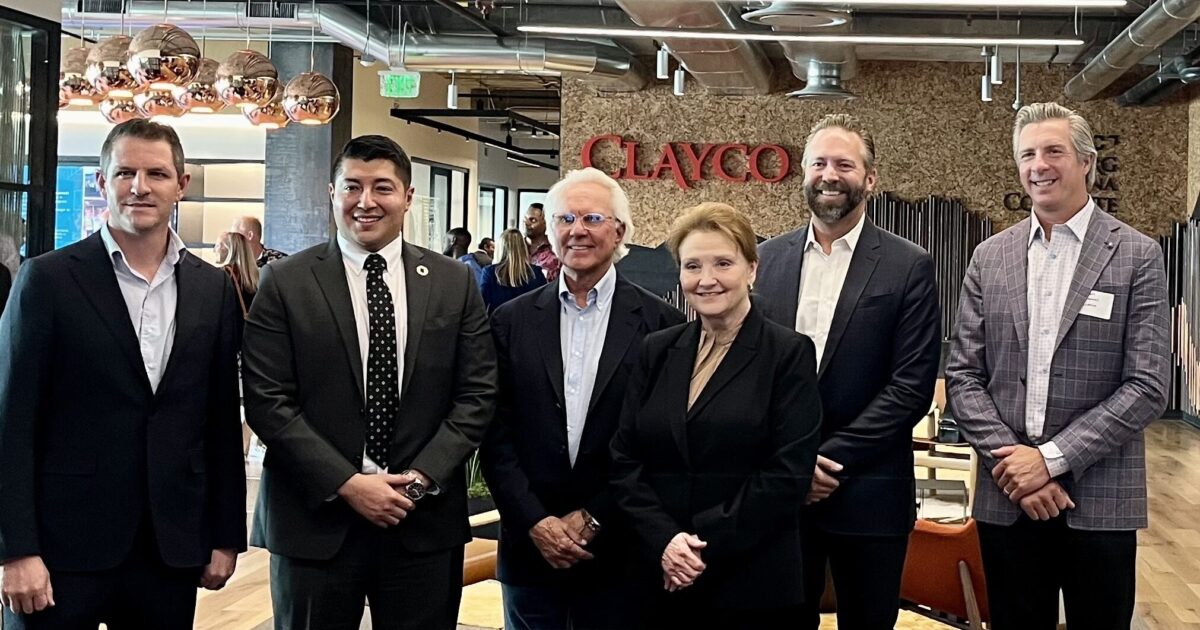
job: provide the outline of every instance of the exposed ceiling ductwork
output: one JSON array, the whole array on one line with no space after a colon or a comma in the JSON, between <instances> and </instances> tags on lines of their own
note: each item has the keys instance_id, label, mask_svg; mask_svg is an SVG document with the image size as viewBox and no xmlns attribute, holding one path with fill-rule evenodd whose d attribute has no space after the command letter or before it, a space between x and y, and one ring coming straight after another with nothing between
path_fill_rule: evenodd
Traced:
<instances>
[{"instance_id":1,"label":"exposed ceiling ductwork","mask_svg":"<svg viewBox=\"0 0 1200 630\"><path fill-rule=\"evenodd\" d=\"M747 42L695 39L697 40L667 39L664 43L691 75L712 94L725 95L743 95L766 94L771 90L771 63L757 45ZM719 3L711 0L688 2L662 2L658 0L617 0L617 4L640 26L666 28L736 30L741 26L739 18Z\"/></svg>"},{"instance_id":2,"label":"exposed ceiling ductwork","mask_svg":"<svg viewBox=\"0 0 1200 630\"><path fill-rule=\"evenodd\" d=\"M813 44L790 42L780 43L796 77L807 82L804 88L792 92L788 95L803 100L849 100L857 97L842 86L842 81L852 79L857 71L857 55L854 46L842 44ZM744 14L743 19L750 22L766 25L779 32L796 32L803 29L827 31L831 34L848 30L852 17L849 12L822 10L786 2L776 2L766 8Z\"/></svg>"},{"instance_id":3,"label":"exposed ceiling ductwork","mask_svg":"<svg viewBox=\"0 0 1200 630\"><path fill-rule=\"evenodd\" d=\"M1176 93L1186 85L1200 83L1200 46L1185 54L1177 56L1165 62L1159 71L1147 77L1116 98L1116 103L1120 106L1148 106L1156 104Z\"/></svg>"},{"instance_id":4,"label":"exposed ceiling ductwork","mask_svg":"<svg viewBox=\"0 0 1200 630\"><path fill-rule=\"evenodd\" d=\"M314 11L311 4L280 3L271 5L271 13L260 14L258 3L210 3L205 10L200 3L172 0L166 4L170 22L184 28L231 28L316 29L324 36L376 59L387 60L391 66L403 65L413 70L433 72L505 73L584 78L604 91L635 91L647 85L647 74L629 53L615 46L570 40L518 37L504 38L456 36L405 35L402 43L381 25L367 22L364 17L340 5L317 3ZM76 0L63 0L63 28L124 26L136 29L162 22L163 3L152 1L128 2L124 17L118 11L76 13Z\"/></svg>"},{"instance_id":5,"label":"exposed ceiling ductwork","mask_svg":"<svg viewBox=\"0 0 1200 630\"><path fill-rule=\"evenodd\" d=\"M1111 42L1068 82L1064 90L1067 97L1076 100L1090 100L1133 66L1138 63L1200 17L1200 0L1157 0Z\"/></svg>"}]
</instances>

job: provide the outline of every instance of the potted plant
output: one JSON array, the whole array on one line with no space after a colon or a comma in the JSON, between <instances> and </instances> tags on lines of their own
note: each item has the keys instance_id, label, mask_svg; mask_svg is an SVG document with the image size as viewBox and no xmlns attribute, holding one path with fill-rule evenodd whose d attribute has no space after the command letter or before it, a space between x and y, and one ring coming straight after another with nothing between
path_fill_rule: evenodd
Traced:
<instances>
[{"instance_id":1,"label":"potted plant","mask_svg":"<svg viewBox=\"0 0 1200 630\"><path fill-rule=\"evenodd\" d=\"M470 515L481 514L495 509L495 504L489 489L482 475L478 449L467 462L467 479L468 511ZM472 528L472 536L479 538L498 539L499 523L493 523Z\"/></svg>"}]
</instances>

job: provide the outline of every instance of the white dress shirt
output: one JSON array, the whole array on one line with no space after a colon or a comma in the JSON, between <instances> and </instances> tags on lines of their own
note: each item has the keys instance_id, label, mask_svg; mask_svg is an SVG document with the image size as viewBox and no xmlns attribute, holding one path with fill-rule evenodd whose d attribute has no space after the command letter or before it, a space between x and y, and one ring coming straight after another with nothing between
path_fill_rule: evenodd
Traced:
<instances>
[{"instance_id":1,"label":"white dress shirt","mask_svg":"<svg viewBox=\"0 0 1200 630\"><path fill-rule=\"evenodd\" d=\"M166 253L153 278L147 279L128 265L127 258L105 223L100 230L102 240L114 267L114 271L136 335L140 352L152 390L156 392L172 350L176 328L176 316L178 297L176 267L186 247L175 231L168 228L168 241Z\"/></svg>"},{"instance_id":2,"label":"white dress shirt","mask_svg":"<svg viewBox=\"0 0 1200 630\"><path fill-rule=\"evenodd\" d=\"M365 391L369 348L369 315L367 293L367 273L364 268L368 255L377 253L385 259L387 268L383 273L385 283L391 293L395 314L397 361L397 391L401 396L404 368L404 358L407 336L407 296L402 254L404 241L401 235L377 252L368 252L360 245L345 238L339 233L336 238L342 255L347 283L350 291L357 332ZM386 469L367 457L364 445L361 472L365 474L386 473Z\"/></svg>"},{"instance_id":3,"label":"white dress shirt","mask_svg":"<svg viewBox=\"0 0 1200 630\"><path fill-rule=\"evenodd\" d=\"M821 362L835 310L851 261L865 222L865 211L857 224L845 235L834 241L829 254L825 254L821 246L817 241L810 222L804 247L796 321L796 330L810 338L815 345L817 366Z\"/></svg>"},{"instance_id":4,"label":"white dress shirt","mask_svg":"<svg viewBox=\"0 0 1200 630\"><path fill-rule=\"evenodd\" d=\"M564 369L564 394L566 409L569 461L574 466L578 453L598 370L598 365L605 341L615 289L616 274L615 266L611 266L598 283L587 293L587 307L580 308L567 287L565 274L559 274L558 285L561 306L559 335Z\"/></svg>"},{"instance_id":5,"label":"white dress shirt","mask_svg":"<svg viewBox=\"0 0 1200 630\"><path fill-rule=\"evenodd\" d=\"M1029 315L1027 371L1026 434L1032 440L1039 440L1044 431L1051 365L1064 307L1076 269L1082 246L1095 206L1090 198L1085 206L1064 224L1052 227L1048 241L1034 209L1027 251L1027 302ZM1055 477L1069 471L1069 465L1058 446L1050 441L1038 446L1044 458L1051 476Z\"/></svg>"}]
</instances>

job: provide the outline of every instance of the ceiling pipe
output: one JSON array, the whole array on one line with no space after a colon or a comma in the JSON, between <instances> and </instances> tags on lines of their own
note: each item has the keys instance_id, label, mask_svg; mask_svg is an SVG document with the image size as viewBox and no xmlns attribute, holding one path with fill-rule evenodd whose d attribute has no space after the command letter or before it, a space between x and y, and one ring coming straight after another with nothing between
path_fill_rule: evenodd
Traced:
<instances>
[{"instance_id":1,"label":"ceiling pipe","mask_svg":"<svg viewBox=\"0 0 1200 630\"><path fill-rule=\"evenodd\" d=\"M589 42L545 38L406 35L402 46L385 27L376 23L367 24L362 16L340 5L317 3L315 13L309 3L279 5L288 9L286 16L267 17L247 16L248 3L208 3L207 12L196 2L170 0L167 9L170 22L185 29L214 28L271 28L276 30L315 28L326 37L378 60L387 60L390 66L430 72L519 73L583 78L604 91L637 91L648 83L647 73L627 51L617 47ZM75 0L63 0L63 28L79 27L85 22L88 27L113 28L123 23L134 30L162 22L163 3L155 1L134 1L127 4L127 14L91 12L81 15L75 9Z\"/></svg>"},{"instance_id":2,"label":"ceiling pipe","mask_svg":"<svg viewBox=\"0 0 1200 630\"><path fill-rule=\"evenodd\" d=\"M1200 17L1200 0L1158 0L1148 8L1086 65L1080 72L1069 80L1063 91L1068 98L1081 101L1090 100L1139 62Z\"/></svg>"}]
</instances>

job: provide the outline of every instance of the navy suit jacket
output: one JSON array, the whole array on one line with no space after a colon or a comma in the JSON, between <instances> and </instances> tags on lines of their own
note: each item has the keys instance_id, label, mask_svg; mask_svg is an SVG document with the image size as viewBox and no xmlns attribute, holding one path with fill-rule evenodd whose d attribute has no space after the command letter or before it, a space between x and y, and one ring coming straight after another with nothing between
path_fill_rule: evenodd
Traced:
<instances>
[{"instance_id":1,"label":"navy suit jacket","mask_svg":"<svg viewBox=\"0 0 1200 630\"><path fill-rule=\"evenodd\" d=\"M840 293L818 371L819 384L824 411L819 453L843 465L839 489L807 511L825 531L844 534L907 535L916 520L911 430L930 407L940 359L941 333L935 274L931 256L919 246L877 227L867 218ZM760 244L756 289L764 314L771 320L795 329L803 254L808 225Z\"/></svg>"},{"instance_id":2,"label":"navy suit jacket","mask_svg":"<svg viewBox=\"0 0 1200 630\"><path fill-rule=\"evenodd\" d=\"M568 456L562 357L559 331L561 310L557 281L501 306L491 320L498 353L501 389L498 410L481 450L482 469L502 516L498 571L500 580L510 584L541 585L570 580L592 580L616 576L628 549L628 529L623 526L608 486L610 463L609 444L615 432L630 372L637 363L644 335L683 322L683 315L661 299L630 283L618 272L607 332L601 352L596 380L575 465L571 466ZM561 516L584 507L602 524L602 530L589 547L596 559L581 562L568 570L553 570L533 544L527 531L546 516Z\"/></svg>"}]
</instances>

